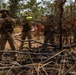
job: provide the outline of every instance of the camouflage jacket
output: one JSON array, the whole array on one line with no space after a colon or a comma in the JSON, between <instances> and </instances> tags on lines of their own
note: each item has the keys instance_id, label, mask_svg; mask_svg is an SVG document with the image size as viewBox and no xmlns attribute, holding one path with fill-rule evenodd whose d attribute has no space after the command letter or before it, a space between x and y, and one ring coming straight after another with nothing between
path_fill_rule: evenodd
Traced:
<instances>
[{"instance_id":1,"label":"camouflage jacket","mask_svg":"<svg viewBox=\"0 0 76 75\"><path fill-rule=\"evenodd\" d=\"M13 32L14 24L15 24L11 17L5 17L7 18L2 18L2 20L0 28L0 33L5 33L9 32L12 33Z\"/></svg>"}]
</instances>

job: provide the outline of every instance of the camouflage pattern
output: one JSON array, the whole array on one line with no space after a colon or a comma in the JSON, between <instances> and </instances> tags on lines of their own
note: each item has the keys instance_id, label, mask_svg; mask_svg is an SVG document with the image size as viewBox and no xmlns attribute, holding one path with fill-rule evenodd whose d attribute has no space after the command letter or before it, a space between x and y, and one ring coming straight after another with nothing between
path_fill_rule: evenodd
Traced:
<instances>
[{"instance_id":1,"label":"camouflage pattern","mask_svg":"<svg viewBox=\"0 0 76 75\"><path fill-rule=\"evenodd\" d=\"M2 14L1 19L0 33L1 34L0 41L0 50L4 50L5 48L5 46L7 42L8 41L12 50L15 50L14 41L12 36L14 24L14 21L12 19L5 10L1 10L0 13ZM2 56L2 53L0 53L0 56Z\"/></svg>"},{"instance_id":2,"label":"camouflage pattern","mask_svg":"<svg viewBox=\"0 0 76 75\"><path fill-rule=\"evenodd\" d=\"M21 40L25 40L27 36L28 40L29 39L33 38L31 36L30 30L31 32L31 26L29 21L25 19L25 20L22 21L22 27L23 25L22 34ZM24 44L24 41L22 41L20 45L20 49L22 49ZM31 49L31 43L29 41L29 46Z\"/></svg>"}]
</instances>

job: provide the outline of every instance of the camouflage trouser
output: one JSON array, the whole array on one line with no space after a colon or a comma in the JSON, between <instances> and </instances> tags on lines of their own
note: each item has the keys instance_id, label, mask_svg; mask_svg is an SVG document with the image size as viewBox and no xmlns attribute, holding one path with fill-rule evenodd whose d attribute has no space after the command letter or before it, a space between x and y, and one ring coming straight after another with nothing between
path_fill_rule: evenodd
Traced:
<instances>
[{"instance_id":1,"label":"camouflage trouser","mask_svg":"<svg viewBox=\"0 0 76 75\"><path fill-rule=\"evenodd\" d=\"M30 31L26 32L23 32L22 35L21 40L25 40L27 36L28 39L31 39L32 38L30 32ZM24 44L24 41L22 41L20 45L20 49L22 49ZM29 48L31 48L31 42L29 40Z\"/></svg>"},{"instance_id":2,"label":"camouflage trouser","mask_svg":"<svg viewBox=\"0 0 76 75\"><path fill-rule=\"evenodd\" d=\"M12 50L15 50L14 41L12 37L12 34L10 34L10 37L5 34L1 34L0 41L0 50L4 50L5 48L5 46L7 42L8 41ZM1 57L3 53L0 52L0 57Z\"/></svg>"},{"instance_id":3,"label":"camouflage trouser","mask_svg":"<svg viewBox=\"0 0 76 75\"><path fill-rule=\"evenodd\" d=\"M44 41L43 48L47 46L46 44L49 40L50 42L50 44L54 44L54 34L49 32L49 33L46 34L44 38Z\"/></svg>"},{"instance_id":4,"label":"camouflage trouser","mask_svg":"<svg viewBox=\"0 0 76 75\"><path fill-rule=\"evenodd\" d=\"M76 31L74 34L74 41L76 44Z\"/></svg>"}]
</instances>

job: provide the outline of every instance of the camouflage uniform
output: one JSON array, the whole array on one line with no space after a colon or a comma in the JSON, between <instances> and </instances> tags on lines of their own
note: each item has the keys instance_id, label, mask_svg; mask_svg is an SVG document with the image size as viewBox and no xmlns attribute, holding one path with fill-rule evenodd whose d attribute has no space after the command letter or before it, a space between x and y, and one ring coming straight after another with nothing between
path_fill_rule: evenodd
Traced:
<instances>
[{"instance_id":1,"label":"camouflage uniform","mask_svg":"<svg viewBox=\"0 0 76 75\"><path fill-rule=\"evenodd\" d=\"M45 23L44 27L45 25L44 30L44 41L43 48L47 46L45 45L49 40L51 44L54 44L54 24L52 19L50 19L45 21Z\"/></svg>"},{"instance_id":2,"label":"camouflage uniform","mask_svg":"<svg viewBox=\"0 0 76 75\"><path fill-rule=\"evenodd\" d=\"M22 22L23 29L22 30L22 35L21 40L25 40L26 38L26 37L30 40L32 38L30 33L31 27L31 26L28 20L27 21L25 17ZM22 41L20 45L20 49L23 49L24 41ZM29 48L31 48L31 42L29 40Z\"/></svg>"},{"instance_id":3,"label":"camouflage uniform","mask_svg":"<svg viewBox=\"0 0 76 75\"><path fill-rule=\"evenodd\" d=\"M8 41L13 51L14 50L15 50L14 42L12 37L13 27L14 23L12 19L9 15L7 10L1 10L0 12L2 15L1 19L2 18L3 19L1 24L0 33L1 34L0 41L0 50L4 50L5 48L6 42ZM3 53L0 53L0 55L1 57Z\"/></svg>"}]
</instances>

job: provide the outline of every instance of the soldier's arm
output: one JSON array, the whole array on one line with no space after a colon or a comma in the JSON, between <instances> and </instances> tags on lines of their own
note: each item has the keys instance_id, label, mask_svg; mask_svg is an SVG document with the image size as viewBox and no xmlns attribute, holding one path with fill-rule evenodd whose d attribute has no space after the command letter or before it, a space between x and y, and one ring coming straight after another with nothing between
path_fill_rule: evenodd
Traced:
<instances>
[{"instance_id":1,"label":"soldier's arm","mask_svg":"<svg viewBox=\"0 0 76 75\"><path fill-rule=\"evenodd\" d=\"M32 29L31 25L32 25L30 21L27 21L28 26L30 30Z\"/></svg>"},{"instance_id":2,"label":"soldier's arm","mask_svg":"<svg viewBox=\"0 0 76 75\"><path fill-rule=\"evenodd\" d=\"M5 23L6 25L5 19L2 19L1 24L1 28L5 29Z\"/></svg>"}]
</instances>

